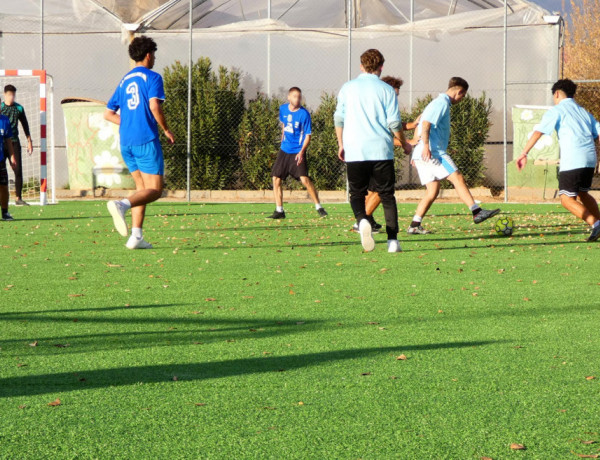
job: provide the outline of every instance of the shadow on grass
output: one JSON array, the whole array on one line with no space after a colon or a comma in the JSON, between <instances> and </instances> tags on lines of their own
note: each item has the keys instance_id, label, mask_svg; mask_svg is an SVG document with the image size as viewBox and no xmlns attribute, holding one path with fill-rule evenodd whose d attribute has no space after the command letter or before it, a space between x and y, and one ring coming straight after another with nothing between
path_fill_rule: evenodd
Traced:
<instances>
[{"instance_id":1,"label":"shadow on grass","mask_svg":"<svg viewBox=\"0 0 600 460\"><path fill-rule=\"evenodd\" d=\"M438 350L443 349L475 347L493 344L499 341L470 341L466 342L448 342L414 345L402 345L385 347L360 348L283 356L254 357L212 362L119 367L106 369L85 370L73 369L67 372L4 378L0 380L0 397L26 396L86 389L93 389L137 384L160 383L170 383L177 386L179 382L204 380L300 369L338 361L364 358L379 354L397 352ZM172 379L177 376L177 382Z\"/></svg>"}]
</instances>

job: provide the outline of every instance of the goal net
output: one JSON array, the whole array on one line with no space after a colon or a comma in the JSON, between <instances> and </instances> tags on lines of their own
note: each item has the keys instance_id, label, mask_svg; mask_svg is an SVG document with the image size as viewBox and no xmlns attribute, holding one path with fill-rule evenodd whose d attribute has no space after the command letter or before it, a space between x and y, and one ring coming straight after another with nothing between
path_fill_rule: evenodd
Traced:
<instances>
[{"instance_id":1,"label":"goal net","mask_svg":"<svg viewBox=\"0 0 600 460\"><path fill-rule=\"evenodd\" d=\"M4 102L4 87L10 84L17 88L15 101L23 107L29 126L34 151L29 155L27 139L21 123L18 124L19 138L21 146L21 155L23 178L22 198L32 204L38 203L42 205L55 202L54 185L49 177L50 167L53 163L53 154L51 130L47 128L47 122L51 125L50 114L46 109L51 106L46 102L51 100L51 85L47 84L47 76L45 70L0 70L0 96ZM9 173L9 188L11 201L15 200L15 176L7 161L7 169Z\"/></svg>"}]
</instances>

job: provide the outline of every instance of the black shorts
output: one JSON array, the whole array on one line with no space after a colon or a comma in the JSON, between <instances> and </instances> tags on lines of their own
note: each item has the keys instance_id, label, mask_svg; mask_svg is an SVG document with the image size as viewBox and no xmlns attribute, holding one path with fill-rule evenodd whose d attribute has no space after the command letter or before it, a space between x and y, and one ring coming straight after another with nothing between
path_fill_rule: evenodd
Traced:
<instances>
[{"instance_id":1,"label":"black shorts","mask_svg":"<svg viewBox=\"0 0 600 460\"><path fill-rule=\"evenodd\" d=\"M565 195L571 197L576 197L579 192L588 192L591 187L594 174L595 168L592 167L588 168L581 168L559 172L559 195Z\"/></svg>"},{"instance_id":2,"label":"black shorts","mask_svg":"<svg viewBox=\"0 0 600 460\"><path fill-rule=\"evenodd\" d=\"M7 168L6 163L7 162L7 158L5 157L4 159L0 160L0 186L7 186L9 185L9 181Z\"/></svg>"},{"instance_id":3,"label":"black shorts","mask_svg":"<svg viewBox=\"0 0 600 460\"><path fill-rule=\"evenodd\" d=\"M302 176L308 177L308 171L306 155L300 165L297 165L296 160L296 154L290 154L280 150L272 169L272 176L280 178L283 180L290 176L299 181Z\"/></svg>"}]
</instances>

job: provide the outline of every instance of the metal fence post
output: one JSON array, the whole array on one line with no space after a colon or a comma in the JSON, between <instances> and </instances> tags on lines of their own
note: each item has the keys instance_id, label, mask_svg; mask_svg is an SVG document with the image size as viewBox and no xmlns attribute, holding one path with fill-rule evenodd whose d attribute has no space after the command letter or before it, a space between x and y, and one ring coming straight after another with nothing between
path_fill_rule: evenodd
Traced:
<instances>
[{"instance_id":1,"label":"metal fence post","mask_svg":"<svg viewBox=\"0 0 600 460\"><path fill-rule=\"evenodd\" d=\"M508 26L507 22L508 10L508 0L504 0L504 22L503 45L503 165L504 187L504 203L508 202L507 158L508 154L507 135L508 128L507 123L508 112L507 89L507 38Z\"/></svg>"},{"instance_id":2,"label":"metal fence post","mask_svg":"<svg viewBox=\"0 0 600 460\"><path fill-rule=\"evenodd\" d=\"M187 162L186 166L187 172L186 182L187 188L187 198L188 204L191 200L191 125L192 103L192 67L193 27L193 19L192 15L193 11L193 0L189 0L189 45L188 68L188 76L187 125Z\"/></svg>"}]
</instances>

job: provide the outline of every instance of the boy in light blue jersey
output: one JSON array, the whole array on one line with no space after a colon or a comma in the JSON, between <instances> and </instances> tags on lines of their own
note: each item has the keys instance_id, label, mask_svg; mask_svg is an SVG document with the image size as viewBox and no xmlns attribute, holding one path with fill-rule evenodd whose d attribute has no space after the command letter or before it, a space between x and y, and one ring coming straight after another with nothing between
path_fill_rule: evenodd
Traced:
<instances>
[{"instance_id":1,"label":"boy in light blue jersey","mask_svg":"<svg viewBox=\"0 0 600 460\"><path fill-rule=\"evenodd\" d=\"M499 213L499 209L490 210L482 209L474 200L462 175L447 152L450 136L450 105L459 103L465 96L469 87L468 83L463 78L454 77L449 80L448 90L429 103L421 116L416 134L420 136L420 140L414 149L412 159L417 170L422 184L426 186L426 196L419 202L415 215L406 233L411 234L425 234L430 233L420 225L425 215L439 194L441 180L448 179L454 186L461 200L468 206L472 213L474 222L478 224L490 218Z\"/></svg>"},{"instance_id":2,"label":"boy in light blue jersey","mask_svg":"<svg viewBox=\"0 0 600 460\"><path fill-rule=\"evenodd\" d=\"M162 76L151 70L154 65L157 46L151 38L141 36L134 39L129 46L129 54L136 66L124 76L107 105L105 119L119 125L121 152L124 160L136 184L136 192L130 198L117 201L110 201L107 205L117 231L123 236L128 236L128 227L124 216L128 209L132 209L132 233L125 246L130 249L149 249L153 246L143 239L142 230L146 205L160 198L163 190L164 160L157 127L162 128L169 142L174 144L174 137L168 128L161 105L165 98Z\"/></svg>"},{"instance_id":3,"label":"boy in light blue jersey","mask_svg":"<svg viewBox=\"0 0 600 460\"><path fill-rule=\"evenodd\" d=\"M535 129L516 163L519 171L525 167L528 153L543 135L549 135L556 130L559 139L560 151L559 184L559 193L562 205L575 216L583 220L591 226L591 232L587 240L591 242L596 241L600 238L600 212L597 201L589 194L597 161L596 142L599 136L600 125L593 116L574 101L577 85L572 81L565 78L556 82L552 88L553 97L555 106L545 113L540 123Z\"/></svg>"},{"instance_id":4,"label":"boy in light blue jersey","mask_svg":"<svg viewBox=\"0 0 600 460\"><path fill-rule=\"evenodd\" d=\"M376 49L369 49L361 55L361 74L356 78L344 84L338 93L337 104L334 120L338 145L338 156L346 165L350 196L350 203L357 223L363 249L368 253L375 248L375 242L372 236L372 225L367 216L365 199L369 188L380 195L385 214L388 252L393 253L400 252L401 248L397 238L398 230L398 216L395 196L394 137L399 141L406 152L410 154L412 147L404 137L396 93L392 87L380 79L384 62L384 56Z\"/></svg>"},{"instance_id":5,"label":"boy in light blue jersey","mask_svg":"<svg viewBox=\"0 0 600 460\"><path fill-rule=\"evenodd\" d=\"M302 93L299 87L291 87L288 92L288 103L281 106L279 110L279 121L282 128L281 147L272 169L273 187L276 208L273 214L267 217L273 219L283 219L287 217L283 208L283 196L282 181L291 176L302 183L308 192L320 217L327 217L327 213L320 203L318 194L311 179L309 178L306 154L311 139L312 129L311 115L307 109L302 106Z\"/></svg>"}]
</instances>

